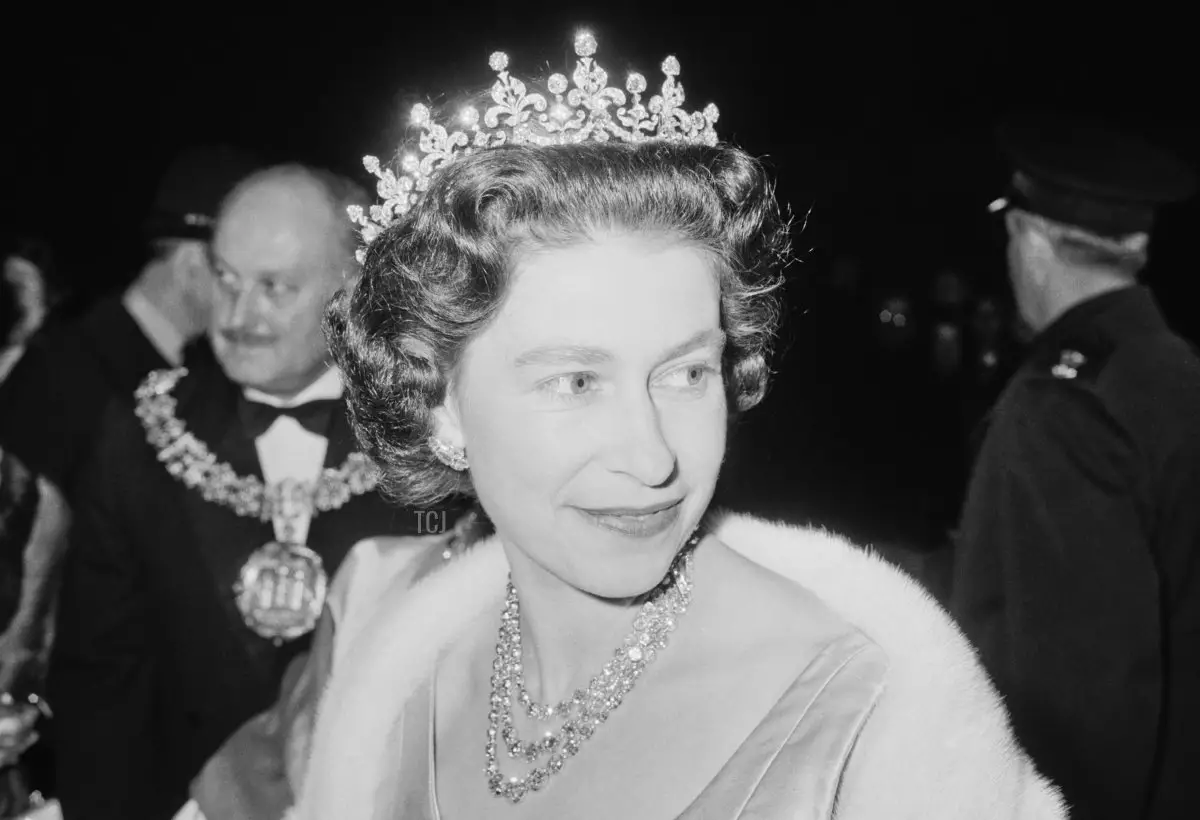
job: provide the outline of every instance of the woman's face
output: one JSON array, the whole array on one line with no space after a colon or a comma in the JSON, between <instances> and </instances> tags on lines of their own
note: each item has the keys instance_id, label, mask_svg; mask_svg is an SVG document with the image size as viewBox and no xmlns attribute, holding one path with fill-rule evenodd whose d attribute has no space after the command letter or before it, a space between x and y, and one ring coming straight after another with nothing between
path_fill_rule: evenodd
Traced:
<instances>
[{"instance_id":1,"label":"woman's face","mask_svg":"<svg viewBox=\"0 0 1200 820\"><path fill-rule=\"evenodd\" d=\"M621 598L643 594L662 579L674 555L697 525L712 496L724 454L727 410L721 372L723 339L717 272L709 256L692 247L667 238L612 234L581 245L526 253L516 260L508 297L493 323L469 345L446 404L438 413L442 439L466 447L475 490L515 561L527 562L571 585L603 598Z\"/></svg>"}]
</instances>

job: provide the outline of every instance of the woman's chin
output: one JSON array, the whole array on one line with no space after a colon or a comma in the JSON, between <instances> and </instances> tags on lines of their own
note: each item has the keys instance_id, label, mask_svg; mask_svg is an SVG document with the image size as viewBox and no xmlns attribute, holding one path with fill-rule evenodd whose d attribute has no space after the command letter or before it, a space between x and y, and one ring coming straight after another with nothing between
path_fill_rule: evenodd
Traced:
<instances>
[{"instance_id":1,"label":"woman's chin","mask_svg":"<svg viewBox=\"0 0 1200 820\"><path fill-rule=\"evenodd\" d=\"M665 533L650 541L642 539L631 545L618 535L608 540L597 550L588 550L573 564L569 581L575 587L595 597L617 601L643 596L651 591L665 579L682 544L682 538Z\"/></svg>"},{"instance_id":2,"label":"woman's chin","mask_svg":"<svg viewBox=\"0 0 1200 820\"><path fill-rule=\"evenodd\" d=\"M647 596L666 576L666 570L657 575L650 574L640 577L630 577L628 573L620 577L597 579L589 579L588 585L576 584L577 588L594 598L615 603L625 603Z\"/></svg>"}]
</instances>

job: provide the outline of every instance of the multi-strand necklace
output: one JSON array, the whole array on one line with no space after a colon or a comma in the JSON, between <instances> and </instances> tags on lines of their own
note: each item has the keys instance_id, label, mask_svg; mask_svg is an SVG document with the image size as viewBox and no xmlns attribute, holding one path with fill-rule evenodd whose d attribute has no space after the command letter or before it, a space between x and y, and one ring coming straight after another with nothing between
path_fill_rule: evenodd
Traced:
<instances>
[{"instance_id":1,"label":"multi-strand necklace","mask_svg":"<svg viewBox=\"0 0 1200 820\"><path fill-rule=\"evenodd\" d=\"M699 533L693 535L678 555L665 579L651 592L634 621L632 629L599 674L591 678L588 688L575 691L571 697L552 706L540 704L532 700L524 685L519 598L510 575L493 666L486 750L488 787L492 794L516 803L545 786L550 777L560 772L569 760L621 704L645 670L668 645L668 636L690 604L692 588L691 574L694 548L700 539ZM523 742L513 726L513 710L516 703L523 707L534 721L564 720L558 732L548 732L536 742ZM498 765L498 750L502 745L510 758L534 766L525 776L505 778Z\"/></svg>"}]
</instances>

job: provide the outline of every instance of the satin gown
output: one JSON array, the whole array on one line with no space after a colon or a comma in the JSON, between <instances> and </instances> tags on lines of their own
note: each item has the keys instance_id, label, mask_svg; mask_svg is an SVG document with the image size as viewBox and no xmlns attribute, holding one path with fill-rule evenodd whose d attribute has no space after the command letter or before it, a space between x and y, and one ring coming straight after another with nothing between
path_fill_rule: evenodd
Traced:
<instances>
[{"instance_id":1,"label":"satin gown","mask_svg":"<svg viewBox=\"0 0 1200 820\"><path fill-rule=\"evenodd\" d=\"M825 646L789 686L711 782L676 820L823 820L832 819L841 776L861 728L882 691L888 661L880 648L856 631L843 634ZM407 703L399 730L405 763L400 779L401 816L409 820L460 820L442 817L438 808L435 763L434 688L432 674Z\"/></svg>"}]
</instances>

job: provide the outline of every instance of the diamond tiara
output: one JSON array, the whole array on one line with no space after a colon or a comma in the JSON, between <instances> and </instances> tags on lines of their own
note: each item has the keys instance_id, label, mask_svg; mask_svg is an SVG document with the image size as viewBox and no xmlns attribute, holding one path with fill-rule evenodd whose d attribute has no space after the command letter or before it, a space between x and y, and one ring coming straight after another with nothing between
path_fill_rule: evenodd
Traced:
<instances>
[{"instance_id":1,"label":"diamond tiara","mask_svg":"<svg viewBox=\"0 0 1200 820\"><path fill-rule=\"evenodd\" d=\"M437 169L459 157L507 144L555 145L615 141L634 143L658 141L713 146L718 140L714 127L720 112L712 103L699 112L683 110L684 89L677 79L681 67L674 55L662 60L662 90L643 104L642 97L648 86L645 76L631 72L623 89L608 86L608 73L593 60L598 40L587 31L577 34L573 47L579 59L570 80L562 74L553 74L545 84L554 101L542 94L528 92L524 82L508 73L509 55L495 51L488 61L497 78L489 92L494 103L481 113L475 106L463 106L451 123L436 123L428 106L419 103L412 108L412 123L420 128L418 149L401 155L398 174L371 155L364 158L364 167L378 178L377 192L382 201L366 211L355 205L348 209L351 219L360 226L364 244L370 244L387 226L410 210L419 200ZM365 258L365 250L357 251L360 264Z\"/></svg>"}]
</instances>

